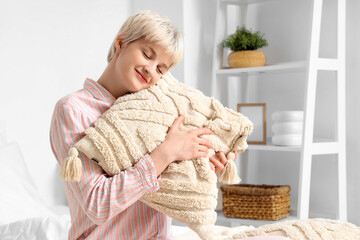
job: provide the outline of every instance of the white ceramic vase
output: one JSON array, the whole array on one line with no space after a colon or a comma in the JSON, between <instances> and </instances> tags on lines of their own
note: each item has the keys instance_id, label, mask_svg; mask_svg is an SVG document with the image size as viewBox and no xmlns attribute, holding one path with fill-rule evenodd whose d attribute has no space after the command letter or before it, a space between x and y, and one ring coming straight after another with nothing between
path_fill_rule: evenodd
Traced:
<instances>
[{"instance_id":1,"label":"white ceramic vase","mask_svg":"<svg viewBox=\"0 0 360 240\"><path fill-rule=\"evenodd\" d=\"M302 144L303 120L303 111L277 111L272 114L271 118L273 122L271 129L273 134L272 138L272 142L274 145L287 146L298 146Z\"/></svg>"}]
</instances>

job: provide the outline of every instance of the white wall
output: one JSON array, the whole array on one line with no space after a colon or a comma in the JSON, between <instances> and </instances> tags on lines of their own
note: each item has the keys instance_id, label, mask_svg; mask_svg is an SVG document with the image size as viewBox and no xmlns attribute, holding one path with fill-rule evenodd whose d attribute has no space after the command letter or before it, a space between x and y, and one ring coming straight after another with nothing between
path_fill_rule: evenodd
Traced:
<instances>
[{"instance_id":1,"label":"white wall","mask_svg":"<svg viewBox=\"0 0 360 240\"><path fill-rule=\"evenodd\" d=\"M212 54L213 50L215 18L214 19L215 1L201 0L184 0L184 30L185 42L184 65L185 83L191 86L202 90L205 94L210 95Z\"/></svg>"},{"instance_id":2,"label":"white wall","mask_svg":"<svg viewBox=\"0 0 360 240\"><path fill-rule=\"evenodd\" d=\"M56 1L34 0L36 1L16 0L14 1L0 1L0 107L0 120L6 120L8 137L10 141L15 140L19 142L31 172L39 189L49 203L63 203L62 190L54 189L52 182L58 179L56 162L51 151L49 141L49 129L53 107L58 99L81 88L86 77L97 79L105 68L107 52L111 43L122 23L128 16L130 8L128 1L111 0L107 1L85 0L72 1L68 0ZM48 192L58 193L58 198L51 196Z\"/></svg>"}]
</instances>

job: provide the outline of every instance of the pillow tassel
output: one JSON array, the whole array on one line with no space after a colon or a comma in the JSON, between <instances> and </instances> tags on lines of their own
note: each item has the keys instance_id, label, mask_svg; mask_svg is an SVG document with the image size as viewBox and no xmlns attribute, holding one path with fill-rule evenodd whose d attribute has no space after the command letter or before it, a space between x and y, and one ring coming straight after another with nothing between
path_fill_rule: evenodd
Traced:
<instances>
[{"instance_id":1,"label":"pillow tassel","mask_svg":"<svg viewBox=\"0 0 360 240\"><path fill-rule=\"evenodd\" d=\"M83 172L83 169L81 160L78 156L78 152L76 148L72 147L73 148L70 148L68 152L68 156L64 161L61 166L61 170L60 175L63 180L68 181L79 182Z\"/></svg>"},{"instance_id":2,"label":"pillow tassel","mask_svg":"<svg viewBox=\"0 0 360 240\"><path fill-rule=\"evenodd\" d=\"M240 182L241 180L238 175L236 165L234 161L235 159L235 154L232 152L230 152L227 156L228 161L224 168L220 173L219 177L219 181L220 181L227 184L236 184Z\"/></svg>"}]
</instances>

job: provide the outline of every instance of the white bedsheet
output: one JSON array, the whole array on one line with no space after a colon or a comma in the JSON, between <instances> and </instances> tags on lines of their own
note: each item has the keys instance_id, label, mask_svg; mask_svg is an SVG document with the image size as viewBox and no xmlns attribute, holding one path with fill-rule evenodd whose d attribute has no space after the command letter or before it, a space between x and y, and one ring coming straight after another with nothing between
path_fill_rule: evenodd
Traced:
<instances>
[{"instance_id":1,"label":"white bedsheet","mask_svg":"<svg viewBox=\"0 0 360 240\"><path fill-rule=\"evenodd\" d=\"M3 240L40 240L63 240L67 239L68 234L68 230L70 227L70 217L65 215L59 217L40 217L21 220L6 224L0 226L0 239Z\"/></svg>"}]
</instances>

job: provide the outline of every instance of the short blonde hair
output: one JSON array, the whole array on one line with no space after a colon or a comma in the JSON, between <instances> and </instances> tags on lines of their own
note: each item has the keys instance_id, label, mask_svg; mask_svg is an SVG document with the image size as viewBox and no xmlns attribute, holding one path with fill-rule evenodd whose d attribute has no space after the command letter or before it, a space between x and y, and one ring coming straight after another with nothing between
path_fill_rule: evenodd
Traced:
<instances>
[{"instance_id":1,"label":"short blonde hair","mask_svg":"<svg viewBox=\"0 0 360 240\"><path fill-rule=\"evenodd\" d=\"M111 61L116 51L115 45L117 37L122 40L122 44L129 44L141 38L145 38L146 40L153 41L165 48L167 52L172 56L173 62L171 66L172 67L176 66L182 59L183 55L183 40L181 34L171 21L167 18L157 13L149 11L142 11L128 18L124 23L115 38L109 50L107 60L109 62Z\"/></svg>"}]
</instances>

